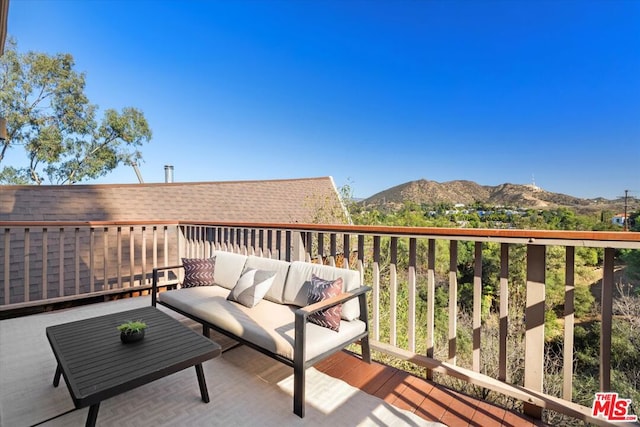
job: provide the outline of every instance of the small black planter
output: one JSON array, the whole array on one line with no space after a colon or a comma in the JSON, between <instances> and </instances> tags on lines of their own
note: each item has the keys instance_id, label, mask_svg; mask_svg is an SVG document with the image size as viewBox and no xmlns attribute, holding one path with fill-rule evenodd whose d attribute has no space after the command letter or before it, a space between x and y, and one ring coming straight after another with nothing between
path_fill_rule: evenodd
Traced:
<instances>
[{"instance_id":1,"label":"small black planter","mask_svg":"<svg viewBox=\"0 0 640 427\"><path fill-rule=\"evenodd\" d=\"M120 337L121 341L126 344L127 343L132 343L140 341L144 338L145 334L145 330L143 328L142 330L138 332L130 333L121 332Z\"/></svg>"}]
</instances>

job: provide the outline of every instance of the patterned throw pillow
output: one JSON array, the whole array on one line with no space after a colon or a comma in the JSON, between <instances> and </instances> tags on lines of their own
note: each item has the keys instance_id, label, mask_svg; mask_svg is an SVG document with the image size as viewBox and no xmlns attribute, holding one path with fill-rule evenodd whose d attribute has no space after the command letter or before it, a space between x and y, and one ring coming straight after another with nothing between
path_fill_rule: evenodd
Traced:
<instances>
[{"instance_id":1,"label":"patterned throw pillow","mask_svg":"<svg viewBox=\"0 0 640 427\"><path fill-rule=\"evenodd\" d=\"M182 258L182 262L184 267L185 273L184 279L182 287L185 288L200 286L211 286L215 284L214 279L215 257L205 259L196 259Z\"/></svg>"},{"instance_id":2,"label":"patterned throw pillow","mask_svg":"<svg viewBox=\"0 0 640 427\"><path fill-rule=\"evenodd\" d=\"M319 278L312 273L311 284L308 295L308 304L313 304L330 298L338 295L342 293L343 283L343 279L339 278L335 280L326 280ZM308 316L309 321L323 327L328 328L337 332L339 331L342 307L342 303L332 307L313 313Z\"/></svg>"},{"instance_id":3,"label":"patterned throw pillow","mask_svg":"<svg viewBox=\"0 0 640 427\"><path fill-rule=\"evenodd\" d=\"M235 301L251 309L260 302L273 284L277 273L273 271L267 271L255 269L246 269L228 296L227 300Z\"/></svg>"}]
</instances>

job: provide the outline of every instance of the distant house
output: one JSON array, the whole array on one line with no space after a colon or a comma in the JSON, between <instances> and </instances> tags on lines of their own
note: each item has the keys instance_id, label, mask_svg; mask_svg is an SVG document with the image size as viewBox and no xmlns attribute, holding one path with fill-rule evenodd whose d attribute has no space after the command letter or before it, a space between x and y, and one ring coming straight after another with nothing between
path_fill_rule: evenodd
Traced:
<instances>
[{"instance_id":1,"label":"distant house","mask_svg":"<svg viewBox=\"0 0 640 427\"><path fill-rule=\"evenodd\" d=\"M613 216L611 222L612 220L612 224L616 225L623 226L625 225L626 219L625 214L621 213L620 213Z\"/></svg>"}]
</instances>

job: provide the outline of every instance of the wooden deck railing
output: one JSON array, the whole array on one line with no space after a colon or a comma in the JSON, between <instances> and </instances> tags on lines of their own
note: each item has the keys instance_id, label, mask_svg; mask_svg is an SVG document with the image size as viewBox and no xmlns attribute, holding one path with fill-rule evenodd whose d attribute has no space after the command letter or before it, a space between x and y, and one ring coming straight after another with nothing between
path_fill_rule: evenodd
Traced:
<instances>
[{"instance_id":1,"label":"wooden deck railing","mask_svg":"<svg viewBox=\"0 0 640 427\"><path fill-rule=\"evenodd\" d=\"M425 368L427 377L442 373L520 400L527 414L540 418L544 407L595 424L607 425L603 419L591 417L590 409L572 402L575 264L575 250L581 247L603 248L600 306L600 391L611 391L611 335L612 331L615 255L619 249L640 250L640 233L428 228L305 224L173 223L0 223L2 234L0 250L0 310L22 304L36 304L52 298L77 298L81 295L126 291L132 288L148 289L152 267L177 264L181 257L206 257L218 249L287 260L307 260L358 269L373 288L371 303L371 347L391 357L407 360ZM559 396L545 393L545 320L547 251L559 246L564 248L564 304L563 387ZM459 339L460 313L458 264L462 242L471 242L473 263L470 354L463 356ZM499 321L496 326L483 324L483 261L488 245L499 245ZM513 288L510 274L515 262L525 262L524 312L514 313L508 302ZM488 328L497 329L497 369L493 375L483 366L482 341ZM516 373L507 356L513 345L510 332L515 321L522 322L524 337L521 372ZM446 325L437 324L435 300L438 288L443 286L442 269L446 272L444 284L447 289ZM510 259L515 247L525 252L524 258ZM175 282L175 275L162 278L167 283ZM436 337L446 336L445 345Z\"/></svg>"},{"instance_id":2,"label":"wooden deck railing","mask_svg":"<svg viewBox=\"0 0 640 427\"><path fill-rule=\"evenodd\" d=\"M150 289L152 269L159 265L165 265L178 259L178 223L155 222L2 222L0 228L0 310L14 309L95 296L114 294L137 289Z\"/></svg>"}]
</instances>

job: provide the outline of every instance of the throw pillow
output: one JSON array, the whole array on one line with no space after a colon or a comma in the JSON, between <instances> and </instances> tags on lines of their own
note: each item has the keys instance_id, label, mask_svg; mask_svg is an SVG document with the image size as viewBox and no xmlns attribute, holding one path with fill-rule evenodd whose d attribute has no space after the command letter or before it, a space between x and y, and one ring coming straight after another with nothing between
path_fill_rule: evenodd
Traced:
<instances>
[{"instance_id":1,"label":"throw pillow","mask_svg":"<svg viewBox=\"0 0 640 427\"><path fill-rule=\"evenodd\" d=\"M263 298L273 284L277 272L254 269L246 269L243 273L226 299L237 302L247 307L251 308L257 305Z\"/></svg>"},{"instance_id":2,"label":"throw pillow","mask_svg":"<svg viewBox=\"0 0 640 427\"><path fill-rule=\"evenodd\" d=\"M215 284L214 279L215 257L204 259L196 259L182 258L182 262L184 267L185 273L184 280L181 286L185 288L200 286L211 286Z\"/></svg>"},{"instance_id":3,"label":"throw pillow","mask_svg":"<svg viewBox=\"0 0 640 427\"><path fill-rule=\"evenodd\" d=\"M326 280L319 278L312 273L311 284L308 295L308 304L313 304L336 296L342 293L343 283L343 279L339 278L335 280ZM339 331L342 307L342 303L332 307L313 313L308 316L309 321L323 327L328 328L337 332Z\"/></svg>"}]
</instances>

